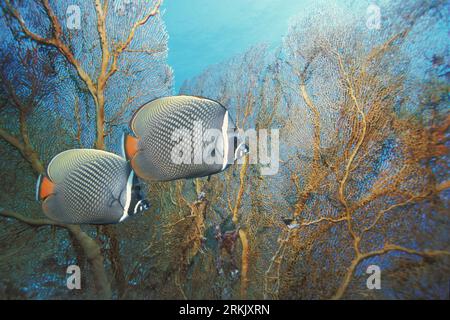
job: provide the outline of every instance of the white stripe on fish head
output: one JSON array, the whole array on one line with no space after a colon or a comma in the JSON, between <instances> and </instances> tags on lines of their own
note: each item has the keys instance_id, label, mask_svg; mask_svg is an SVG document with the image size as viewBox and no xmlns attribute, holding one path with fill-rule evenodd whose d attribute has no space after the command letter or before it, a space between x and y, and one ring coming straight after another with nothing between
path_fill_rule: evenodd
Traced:
<instances>
[{"instance_id":1,"label":"white stripe on fish head","mask_svg":"<svg viewBox=\"0 0 450 320\"><path fill-rule=\"evenodd\" d=\"M119 221L120 222L121 222L128 218L128 211L130 206L132 194L132 192L131 194L134 176L134 172L132 169L131 171L127 181L126 188L126 197L123 215L122 216Z\"/></svg>"},{"instance_id":2,"label":"white stripe on fish head","mask_svg":"<svg viewBox=\"0 0 450 320\"><path fill-rule=\"evenodd\" d=\"M228 163L228 126L229 122L228 111L226 111L224 116L222 128L222 134L223 144L222 144L224 149L222 155L223 153L223 160L222 169L223 171L226 167Z\"/></svg>"}]
</instances>

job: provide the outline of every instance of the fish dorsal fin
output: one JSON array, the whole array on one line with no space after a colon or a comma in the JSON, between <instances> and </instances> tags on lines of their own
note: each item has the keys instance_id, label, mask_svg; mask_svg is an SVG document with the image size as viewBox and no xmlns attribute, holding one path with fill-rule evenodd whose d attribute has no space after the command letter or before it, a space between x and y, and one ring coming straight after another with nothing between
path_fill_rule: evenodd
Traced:
<instances>
[{"instance_id":1,"label":"fish dorsal fin","mask_svg":"<svg viewBox=\"0 0 450 320\"><path fill-rule=\"evenodd\" d=\"M55 156L50 162L47 169L47 175L53 182L57 184L61 182L66 176L69 173L78 166L95 159L101 157L116 157L122 159L121 157L112 153L100 150L92 149L70 149L62 152Z\"/></svg>"},{"instance_id":2,"label":"fish dorsal fin","mask_svg":"<svg viewBox=\"0 0 450 320\"><path fill-rule=\"evenodd\" d=\"M214 100L196 96L179 95L177 96L173 96L158 98L147 103L142 106L135 112L130 121L130 127L136 136L140 137L146 129L146 125L147 125L150 118L156 116L158 113L167 108L180 108L190 103L200 101L222 105Z\"/></svg>"}]
</instances>

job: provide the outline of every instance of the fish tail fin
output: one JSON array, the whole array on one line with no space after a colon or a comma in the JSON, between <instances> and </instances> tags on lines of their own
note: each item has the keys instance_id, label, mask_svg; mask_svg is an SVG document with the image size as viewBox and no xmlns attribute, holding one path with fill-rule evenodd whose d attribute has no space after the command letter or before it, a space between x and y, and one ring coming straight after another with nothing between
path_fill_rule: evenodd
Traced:
<instances>
[{"instance_id":1,"label":"fish tail fin","mask_svg":"<svg viewBox=\"0 0 450 320\"><path fill-rule=\"evenodd\" d=\"M54 193L55 185L48 177L43 174L41 174L38 179L37 181L36 188L36 199L37 201L41 201L48 197L49 196Z\"/></svg>"},{"instance_id":2,"label":"fish tail fin","mask_svg":"<svg viewBox=\"0 0 450 320\"><path fill-rule=\"evenodd\" d=\"M138 150L138 139L132 136L127 134L124 132L122 136L122 152L125 159L128 160L132 159L134 157Z\"/></svg>"}]
</instances>

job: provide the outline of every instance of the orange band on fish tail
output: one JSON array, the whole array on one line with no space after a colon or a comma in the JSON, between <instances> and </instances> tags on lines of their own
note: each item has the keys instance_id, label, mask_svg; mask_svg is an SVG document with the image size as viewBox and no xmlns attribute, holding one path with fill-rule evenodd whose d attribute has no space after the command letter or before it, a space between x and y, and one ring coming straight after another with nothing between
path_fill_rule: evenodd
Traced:
<instances>
[{"instance_id":1,"label":"orange band on fish tail","mask_svg":"<svg viewBox=\"0 0 450 320\"><path fill-rule=\"evenodd\" d=\"M39 199L42 200L43 200L49 196L54 193L55 185L48 177L44 176L43 176L40 183L39 192Z\"/></svg>"},{"instance_id":2,"label":"orange band on fish tail","mask_svg":"<svg viewBox=\"0 0 450 320\"><path fill-rule=\"evenodd\" d=\"M126 157L128 160L133 158L137 152L138 150L138 139L132 136L126 134L124 144L125 149Z\"/></svg>"}]
</instances>

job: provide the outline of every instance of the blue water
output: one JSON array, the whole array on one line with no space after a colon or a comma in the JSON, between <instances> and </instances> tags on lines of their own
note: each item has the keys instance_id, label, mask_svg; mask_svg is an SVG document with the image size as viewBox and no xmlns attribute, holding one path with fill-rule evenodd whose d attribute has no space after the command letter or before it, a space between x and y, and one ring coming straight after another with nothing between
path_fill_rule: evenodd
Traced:
<instances>
[{"instance_id":1,"label":"blue water","mask_svg":"<svg viewBox=\"0 0 450 320\"><path fill-rule=\"evenodd\" d=\"M315 1L307 0L229 0L225 1L197 0L166 0L164 4L165 13L164 18L169 35L169 63L175 71L175 87L176 93L185 80L198 74L209 65L217 63L244 51L251 46L258 43L265 43L271 45L277 44L286 32L291 18L304 12Z\"/></svg>"}]
</instances>

